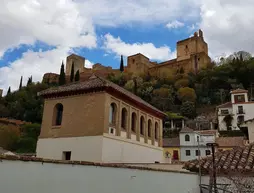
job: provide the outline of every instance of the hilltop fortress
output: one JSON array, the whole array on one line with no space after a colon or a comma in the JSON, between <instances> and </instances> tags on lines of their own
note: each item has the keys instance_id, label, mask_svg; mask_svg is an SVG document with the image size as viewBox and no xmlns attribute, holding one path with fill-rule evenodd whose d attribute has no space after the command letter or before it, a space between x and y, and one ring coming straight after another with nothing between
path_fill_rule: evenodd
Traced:
<instances>
[{"instance_id":1,"label":"hilltop fortress","mask_svg":"<svg viewBox=\"0 0 254 193\"><path fill-rule=\"evenodd\" d=\"M212 61L208 55L208 45L204 40L203 33L200 29L197 33L196 31L192 37L177 42L176 48L177 54L177 58L159 63L150 61L149 58L140 53L127 57L127 65L124 70L125 72L130 73L144 74L159 75L164 72L167 72L167 70L178 69L182 69L186 72L190 72L197 73L200 69L205 68ZM99 63L94 64L91 68L85 68L85 58L74 54L72 54L67 57L66 62L66 69L65 71L67 76L70 76L72 64L74 64L74 74L78 69L80 73L80 81L84 80L91 76L92 74L96 74L104 77L110 74L119 72L119 69L113 69L109 66L105 66ZM43 78L49 80L52 82L57 81L58 75L53 73L46 73Z\"/></svg>"}]
</instances>

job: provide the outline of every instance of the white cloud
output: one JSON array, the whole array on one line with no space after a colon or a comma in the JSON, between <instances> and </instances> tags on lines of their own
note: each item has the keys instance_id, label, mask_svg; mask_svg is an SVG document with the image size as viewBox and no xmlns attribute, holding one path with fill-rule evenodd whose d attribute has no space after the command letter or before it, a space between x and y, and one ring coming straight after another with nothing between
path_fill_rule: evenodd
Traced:
<instances>
[{"instance_id":1,"label":"white cloud","mask_svg":"<svg viewBox=\"0 0 254 193\"><path fill-rule=\"evenodd\" d=\"M174 29L183 27L185 24L181 22L180 22L177 20L170 22L166 25L167 28L172 29L173 28Z\"/></svg>"},{"instance_id":2,"label":"white cloud","mask_svg":"<svg viewBox=\"0 0 254 193\"><path fill-rule=\"evenodd\" d=\"M154 44L150 43L138 43L130 44L126 43L120 39L120 37L115 38L110 34L106 34L104 38L105 38L104 47L107 52L111 52L116 54L119 55L127 56L132 55L137 53L141 53L148 57L149 58L154 60L158 60L162 61L163 60L167 60L171 59L175 57L175 52L172 52L169 47L165 46L159 47L155 47Z\"/></svg>"},{"instance_id":3,"label":"white cloud","mask_svg":"<svg viewBox=\"0 0 254 193\"><path fill-rule=\"evenodd\" d=\"M236 51L243 50L247 51L254 54L254 47L252 46L254 42L254 25L253 27L254 19L254 15L251 14L254 8L254 1L250 0L243 1L231 0L226 0L222 1L218 0L202 0L200 5L201 9L201 16L200 27L204 32L205 39L208 43L210 52L212 57L216 57L223 54L227 55Z\"/></svg>"}]
</instances>

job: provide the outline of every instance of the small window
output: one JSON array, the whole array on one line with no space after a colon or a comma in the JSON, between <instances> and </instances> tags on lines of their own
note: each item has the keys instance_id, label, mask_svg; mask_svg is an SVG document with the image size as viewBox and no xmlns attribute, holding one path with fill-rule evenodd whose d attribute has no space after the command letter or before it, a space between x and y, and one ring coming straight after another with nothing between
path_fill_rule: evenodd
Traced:
<instances>
[{"instance_id":1,"label":"small window","mask_svg":"<svg viewBox=\"0 0 254 193\"><path fill-rule=\"evenodd\" d=\"M186 45L185 48L188 49L188 45Z\"/></svg>"},{"instance_id":2,"label":"small window","mask_svg":"<svg viewBox=\"0 0 254 193\"><path fill-rule=\"evenodd\" d=\"M63 160L71 160L71 151L65 151L67 152L63 152Z\"/></svg>"},{"instance_id":3,"label":"small window","mask_svg":"<svg viewBox=\"0 0 254 193\"><path fill-rule=\"evenodd\" d=\"M224 115L228 115L229 114L229 110L227 109L223 109L225 110L221 110L221 114Z\"/></svg>"},{"instance_id":4,"label":"small window","mask_svg":"<svg viewBox=\"0 0 254 193\"><path fill-rule=\"evenodd\" d=\"M211 153L211 151L209 150L204 151L206 152L206 155L210 155Z\"/></svg>"},{"instance_id":5,"label":"small window","mask_svg":"<svg viewBox=\"0 0 254 193\"><path fill-rule=\"evenodd\" d=\"M132 63L135 63L135 59L132 59Z\"/></svg>"},{"instance_id":6,"label":"small window","mask_svg":"<svg viewBox=\"0 0 254 193\"><path fill-rule=\"evenodd\" d=\"M198 58L198 61L200 61L200 58Z\"/></svg>"},{"instance_id":7,"label":"small window","mask_svg":"<svg viewBox=\"0 0 254 193\"><path fill-rule=\"evenodd\" d=\"M200 142L200 139L198 135L197 138L197 142Z\"/></svg>"},{"instance_id":8,"label":"small window","mask_svg":"<svg viewBox=\"0 0 254 193\"><path fill-rule=\"evenodd\" d=\"M196 150L195 152L197 157L198 156L200 155L200 150Z\"/></svg>"},{"instance_id":9,"label":"small window","mask_svg":"<svg viewBox=\"0 0 254 193\"><path fill-rule=\"evenodd\" d=\"M191 155L191 151L190 150L186 150L186 156L190 156Z\"/></svg>"},{"instance_id":10,"label":"small window","mask_svg":"<svg viewBox=\"0 0 254 193\"><path fill-rule=\"evenodd\" d=\"M54 109L53 120L54 120L53 123L54 126L60 126L62 123L63 109L63 105L59 103L55 105Z\"/></svg>"},{"instance_id":11,"label":"small window","mask_svg":"<svg viewBox=\"0 0 254 193\"><path fill-rule=\"evenodd\" d=\"M185 135L185 141L190 141L190 136L189 135Z\"/></svg>"}]
</instances>

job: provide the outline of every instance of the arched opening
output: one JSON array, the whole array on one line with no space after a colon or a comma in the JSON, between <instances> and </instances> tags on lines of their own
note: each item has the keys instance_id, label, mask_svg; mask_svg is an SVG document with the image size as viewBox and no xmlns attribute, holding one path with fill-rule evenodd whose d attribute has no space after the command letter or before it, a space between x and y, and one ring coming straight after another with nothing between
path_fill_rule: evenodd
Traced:
<instances>
[{"instance_id":1,"label":"arched opening","mask_svg":"<svg viewBox=\"0 0 254 193\"><path fill-rule=\"evenodd\" d=\"M126 130L127 126L127 112L126 108L123 108L121 114L121 128L125 130Z\"/></svg>"},{"instance_id":2,"label":"arched opening","mask_svg":"<svg viewBox=\"0 0 254 193\"><path fill-rule=\"evenodd\" d=\"M136 132L136 128L137 118L136 113L133 112L132 114L131 121L131 130L132 132Z\"/></svg>"},{"instance_id":3,"label":"arched opening","mask_svg":"<svg viewBox=\"0 0 254 193\"><path fill-rule=\"evenodd\" d=\"M145 121L144 123L144 118L145 117L141 116L140 121L140 134L143 135L144 135L144 127Z\"/></svg>"},{"instance_id":4,"label":"arched opening","mask_svg":"<svg viewBox=\"0 0 254 193\"><path fill-rule=\"evenodd\" d=\"M54 109L53 118L53 122L52 124L56 126L60 126L62 122L63 110L63 105L60 103L59 103L55 105Z\"/></svg>"},{"instance_id":5,"label":"arched opening","mask_svg":"<svg viewBox=\"0 0 254 193\"><path fill-rule=\"evenodd\" d=\"M189 135L185 135L185 141L190 141L190 136Z\"/></svg>"},{"instance_id":6,"label":"arched opening","mask_svg":"<svg viewBox=\"0 0 254 193\"><path fill-rule=\"evenodd\" d=\"M155 140L158 140L159 133L157 132L159 132L158 129L158 123L156 121L155 126Z\"/></svg>"},{"instance_id":7,"label":"arched opening","mask_svg":"<svg viewBox=\"0 0 254 193\"><path fill-rule=\"evenodd\" d=\"M116 123L117 108L116 104L115 103L111 103L110 107L109 118L109 123L115 125Z\"/></svg>"},{"instance_id":8,"label":"arched opening","mask_svg":"<svg viewBox=\"0 0 254 193\"><path fill-rule=\"evenodd\" d=\"M151 126L152 128L152 122L149 118L148 123L148 136L150 139L152 135L151 128L152 130Z\"/></svg>"}]
</instances>

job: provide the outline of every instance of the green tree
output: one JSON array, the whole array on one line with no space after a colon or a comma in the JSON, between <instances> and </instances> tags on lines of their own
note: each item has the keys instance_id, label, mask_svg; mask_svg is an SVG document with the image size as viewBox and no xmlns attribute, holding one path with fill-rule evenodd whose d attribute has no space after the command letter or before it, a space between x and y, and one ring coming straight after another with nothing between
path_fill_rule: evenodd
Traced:
<instances>
[{"instance_id":1,"label":"green tree","mask_svg":"<svg viewBox=\"0 0 254 193\"><path fill-rule=\"evenodd\" d=\"M123 56L121 54L120 67L120 71L123 72L124 71L124 67Z\"/></svg>"},{"instance_id":2,"label":"green tree","mask_svg":"<svg viewBox=\"0 0 254 193\"><path fill-rule=\"evenodd\" d=\"M28 78L27 85L28 86L32 84L32 76Z\"/></svg>"},{"instance_id":3,"label":"green tree","mask_svg":"<svg viewBox=\"0 0 254 193\"><path fill-rule=\"evenodd\" d=\"M183 115L184 116L192 119L196 117L196 111L195 104L193 102L187 101L183 103L180 108L181 115Z\"/></svg>"},{"instance_id":4,"label":"green tree","mask_svg":"<svg viewBox=\"0 0 254 193\"><path fill-rule=\"evenodd\" d=\"M62 61L62 63L60 72L59 81L59 85L64 85L66 82L65 76L64 65Z\"/></svg>"},{"instance_id":5,"label":"green tree","mask_svg":"<svg viewBox=\"0 0 254 193\"><path fill-rule=\"evenodd\" d=\"M73 82L74 78L74 63L73 61L71 69L70 82Z\"/></svg>"},{"instance_id":6,"label":"green tree","mask_svg":"<svg viewBox=\"0 0 254 193\"><path fill-rule=\"evenodd\" d=\"M188 87L189 85L189 80L186 78L182 79L180 79L176 81L174 85L176 89L179 89L183 87Z\"/></svg>"},{"instance_id":7,"label":"green tree","mask_svg":"<svg viewBox=\"0 0 254 193\"><path fill-rule=\"evenodd\" d=\"M183 102L189 101L191 102L195 102L196 98L196 94L194 89L187 87L183 87L185 88L180 88L177 92L178 98Z\"/></svg>"},{"instance_id":8,"label":"green tree","mask_svg":"<svg viewBox=\"0 0 254 193\"><path fill-rule=\"evenodd\" d=\"M19 90L21 90L22 86L22 81L23 77L21 76L19 87Z\"/></svg>"},{"instance_id":9,"label":"green tree","mask_svg":"<svg viewBox=\"0 0 254 193\"><path fill-rule=\"evenodd\" d=\"M79 81L80 79L80 74L78 69L75 75L75 81Z\"/></svg>"},{"instance_id":10,"label":"green tree","mask_svg":"<svg viewBox=\"0 0 254 193\"><path fill-rule=\"evenodd\" d=\"M7 93L7 95L11 94L11 87L9 86Z\"/></svg>"}]
</instances>

